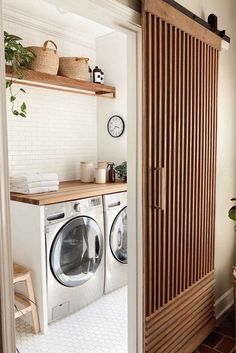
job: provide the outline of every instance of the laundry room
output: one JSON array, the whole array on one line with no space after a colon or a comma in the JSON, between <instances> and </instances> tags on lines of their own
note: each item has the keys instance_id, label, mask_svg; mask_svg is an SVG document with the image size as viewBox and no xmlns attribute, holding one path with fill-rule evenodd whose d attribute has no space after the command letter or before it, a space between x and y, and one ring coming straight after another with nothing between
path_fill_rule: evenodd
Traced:
<instances>
[{"instance_id":1,"label":"laundry room","mask_svg":"<svg viewBox=\"0 0 236 353\"><path fill-rule=\"evenodd\" d=\"M14 267L16 346L19 353L55 352L86 353L92 352L128 353L128 244L127 221L127 192L128 178L127 171L134 161L129 162L128 153L128 129L132 125L128 119L130 102L135 99L135 91L129 90L134 80L135 65L129 57L130 47L126 30L87 18L66 8L55 5L54 1L4 0L3 5L4 31L6 64L9 173L11 197L11 227ZM21 50L22 61L16 64L11 58L12 50Z\"/></svg>"}]
</instances>

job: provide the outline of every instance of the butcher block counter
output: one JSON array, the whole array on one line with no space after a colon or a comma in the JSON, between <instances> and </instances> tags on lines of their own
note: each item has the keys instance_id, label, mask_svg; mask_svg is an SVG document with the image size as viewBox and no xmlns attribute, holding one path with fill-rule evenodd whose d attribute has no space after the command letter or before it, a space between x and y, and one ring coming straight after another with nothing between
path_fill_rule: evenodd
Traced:
<instances>
[{"instance_id":1,"label":"butcher block counter","mask_svg":"<svg viewBox=\"0 0 236 353\"><path fill-rule=\"evenodd\" d=\"M127 191L127 184L121 182L101 184L89 183L83 183L77 179L73 181L67 181L61 182L59 186L59 190L55 192L42 193L38 194L27 195L18 193L11 193L11 200L16 201L33 204L39 206L52 204L79 199L93 197L97 196L102 195Z\"/></svg>"}]
</instances>

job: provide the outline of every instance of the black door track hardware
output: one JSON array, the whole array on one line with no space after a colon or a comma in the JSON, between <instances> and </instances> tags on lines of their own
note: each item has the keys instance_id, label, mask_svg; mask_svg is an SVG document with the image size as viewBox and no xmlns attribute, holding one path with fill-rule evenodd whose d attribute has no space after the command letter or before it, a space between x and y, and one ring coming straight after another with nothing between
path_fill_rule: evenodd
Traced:
<instances>
[{"instance_id":1,"label":"black door track hardware","mask_svg":"<svg viewBox=\"0 0 236 353\"><path fill-rule=\"evenodd\" d=\"M217 16L211 13L208 17L208 22L207 22L184 7L174 0L163 0L167 3L182 13L198 23L209 30L213 32L218 36L227 42L230 43L230 37L226 35L226 31L224 30L220 30L218 29L217 20Z\"/></svg>"}]
</instances>

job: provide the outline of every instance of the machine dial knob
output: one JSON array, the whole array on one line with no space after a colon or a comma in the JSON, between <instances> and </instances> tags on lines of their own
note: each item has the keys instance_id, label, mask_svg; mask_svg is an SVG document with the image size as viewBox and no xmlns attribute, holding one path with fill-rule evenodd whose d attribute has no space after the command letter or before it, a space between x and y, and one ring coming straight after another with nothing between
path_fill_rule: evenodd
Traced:
<instances>
[{"instance_id":1,"label":"machine dial knob","mask_svg":"<svg viewBox=\"0 0 236 353\"><path fill-rule=\"evenodd\" d=\"M81 208L80 203L75 203L74 205L74 209L76 212L80 212Z\"/></svg>"}]
</instances>

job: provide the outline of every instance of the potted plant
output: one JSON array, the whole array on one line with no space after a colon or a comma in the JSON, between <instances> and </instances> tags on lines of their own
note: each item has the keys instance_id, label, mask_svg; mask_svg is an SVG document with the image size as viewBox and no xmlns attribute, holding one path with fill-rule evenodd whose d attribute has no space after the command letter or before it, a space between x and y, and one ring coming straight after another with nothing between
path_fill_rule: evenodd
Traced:
<instances>
[{"instance_id":1,"label":"potted plant","mask_svg":"<svg viewBox=\"0 0 236 353\"><path fill-rule=\"evenodd\" d=\"M236 221L236 205L235 205L231 207L229 211L228 215L231 220ZM232 198L231 201L236 201L236 198Z\"/></svg>"},{"instance_id":2,"label":"potted plant","mask_svg":"<svg viewBox=\"0 0 236 353\"><path fill-rule=\"evenodd\" d=\"M115 170L117 174L118 178L119 179L125 182L127 182L127 163L125 160L122 164L115 167Z\"/></svg>"},{"instance_id":3,"label":"potted plant","mask_svg":"<svg viewBox=\"0 0 236 353\"><path fill-rule=\"evenodd\" d=\"M27 111L26 103L24 102L21 104L19 109L15 109L15 101L20 92L25 93L25 89L21 88L15 92L13 92L13 82L14 84L13 76L16 76L17 79L23 79L23 70L34 60L35 56L30 50L24 47L20 42L22 39L19 37L8 33L4 30L4 39L5 55L5 59L6 63L11 65L12 69L12 75L11 79L6 80L6 87L10 92L10 101L12 105L12 111L13 115L17 116L26 117Z\"/></svg>"}]
</instances>

